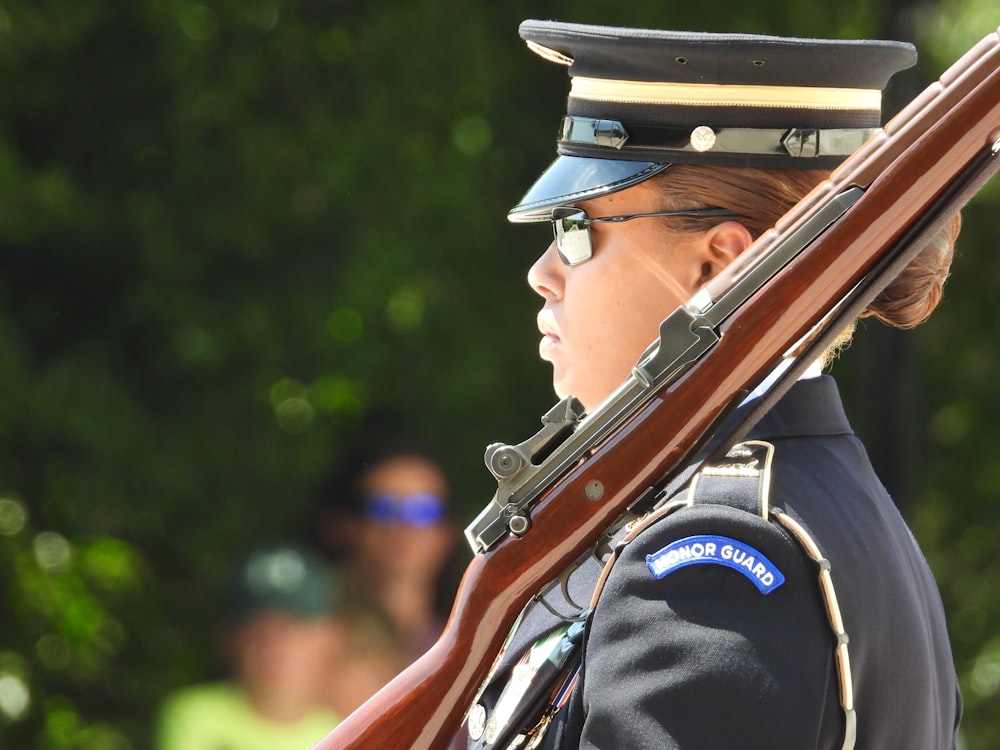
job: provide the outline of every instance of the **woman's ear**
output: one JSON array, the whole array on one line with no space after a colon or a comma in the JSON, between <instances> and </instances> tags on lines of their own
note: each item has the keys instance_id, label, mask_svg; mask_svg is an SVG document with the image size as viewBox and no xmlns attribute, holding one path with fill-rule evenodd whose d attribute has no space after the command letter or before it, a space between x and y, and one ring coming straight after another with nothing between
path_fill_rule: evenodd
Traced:
<instances>
[{"instance_id":1,"label":"woman's ear","mask_svg":"<svg viewBox=\"0 0 1000 750\"><path fill-rule=\"evenodd\" d=\"M715 226L703 235L702 252L700 258L700 265L699 287L713 278L734 260L752 244L753 239L748 230L741 224L735 221L727 221Z\"/></svg>"}]
</instances>

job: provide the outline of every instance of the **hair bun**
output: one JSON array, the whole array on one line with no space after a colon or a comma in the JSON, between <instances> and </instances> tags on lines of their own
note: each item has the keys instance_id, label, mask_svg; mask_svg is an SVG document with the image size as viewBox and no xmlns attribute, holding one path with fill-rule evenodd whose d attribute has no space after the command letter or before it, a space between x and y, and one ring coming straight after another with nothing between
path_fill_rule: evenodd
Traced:
<instances>
[{"instance_id":1,"label":"hair bun","mask_svg":"<svg viewBox=\"0 0 1000 750\"><path fill-rule=\"evenodd\" d=\"M879 295L862 315L862 317L874 317L886 324L896 328L905 329L913 328L927 319L941 300L944 284L949 274L955 245L961 226L961 215L956 213L894 280Z\"/></svg>"}]
</instances>

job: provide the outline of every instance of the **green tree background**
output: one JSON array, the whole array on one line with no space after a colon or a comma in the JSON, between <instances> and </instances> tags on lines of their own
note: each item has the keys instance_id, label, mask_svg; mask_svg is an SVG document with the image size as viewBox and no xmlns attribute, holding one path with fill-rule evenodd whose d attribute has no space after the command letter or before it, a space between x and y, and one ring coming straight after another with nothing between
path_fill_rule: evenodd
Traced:
<instances>
[{"instance_id":1,"label":"green tree background","mask_svg":"<svg viewBox=\"0 0 1000 750\"><path fill-rule=\"evenodd\" d=\"M0 747L117 750L149 748L155 707L167 691L214 674L213 596L233 553L265 535L300 531L308 489L366 416L386 409L445 449L466 522L493 494L480 457L488 442L524 439L552 401L547 372L532 349L535 304L522 276L547 240L543 229L508 226L503 215L552 155L553 135L565 101L565 72L529 55L515 33L522 18L812 36L892 36L917 43L921 66L896 84L896 99L904 102L1000 21L992 0L793 2L640 3L614 9L592 0L485 3L433 0L0 0L0 627ZM848 391L853 418L880 462L941 582L966 702L965 740L970 750L1000 745L1000 565L997 561L1000 434L997 286L1000 185L995 180L970 206L952 281L940 311L921 330L891 336L868 325L836 368Z\"/></svg>"}]
</instances>

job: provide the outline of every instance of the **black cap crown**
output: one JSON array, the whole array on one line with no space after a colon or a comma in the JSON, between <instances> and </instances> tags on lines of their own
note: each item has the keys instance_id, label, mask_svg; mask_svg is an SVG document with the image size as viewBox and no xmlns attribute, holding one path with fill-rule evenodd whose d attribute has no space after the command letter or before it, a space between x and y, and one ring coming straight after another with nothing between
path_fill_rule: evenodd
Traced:
<instances>
[{"instance_id":1,"label":"black cap crown","mask_svg":"<svg viewBox=\"0 0 1000 750\"><path fill-rule=\"evenodd\" d=\"M916 52L912 45L889 41L804 39L754 35L683 32L608 27L528 20L518 30L531 49L548 60L568 65L571 82L567 111L559 131L556 160L510 213L511 221L547 220L553 206L596 197L634 185L677 162L772 168L833 168L860 147L881 124L881 93L891 75L916 63Z\"/></svg>"}]
</instances>

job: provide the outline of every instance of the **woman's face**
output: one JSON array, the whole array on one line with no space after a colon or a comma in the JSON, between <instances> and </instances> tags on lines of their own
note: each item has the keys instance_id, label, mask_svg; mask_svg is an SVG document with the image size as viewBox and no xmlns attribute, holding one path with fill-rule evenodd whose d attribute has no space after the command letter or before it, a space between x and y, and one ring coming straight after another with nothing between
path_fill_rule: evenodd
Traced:
<instances>
[{"instance_id":1,"label":"woman's face","mask_svg":"<svg viewBox=\"0 0 1000 750\"><path fill-rule=\"evenodd\" d=\"M366 515L357 532L358 553L368 573L384 581L388 579L433 580L439 573L451 550L453 529L446 515L419 523L405 521L405 506L423 500L435 498L443 505L448 494L448 484L442 470L422 457L402 455L371 465L362 481L362 490L368 498L384 498L395 506L393 517L377 519Z\"/></svg>"},{"instance_id":2,"label":"woman's face","mask_svg":"<svg viewBox=\"0 0 1000 750\"><path fill-rule=\"evenodd\" d=\"M341 626L328 617L306 618L281 610L261 610L232 630L229 643L235 671L243 685L258 699L267 701L274 710L277 702L294 712L304 710L311 705L327 674L326 668L342 637Z\"/></svg>"},{"instance_id":3,"label":"woman's face","mask_svg":"<svg viewBox=\"0 0 1000 750\"><path fill-rule=\"evenodd\" d=\"M646 347L656 338L660 322L674 309L688 301L695 290L744 248L745 229L731 221L704 233L675 232L668 229L663 218L642 218L620 223L597 223L590 225L594 256L580 265L569 267L560 261L553 242L528 272L528 283L545 300L537 320L542 337L539 348L540 356L552 364L554 389L559 396L575 395L590 411L624 381ZM664 200L655 190L641 184L623 191L576 204L593 217L664 211ZM713 245L718 229L728 227L733 234L724 248Z\"/></svg>"}]
</instances>

